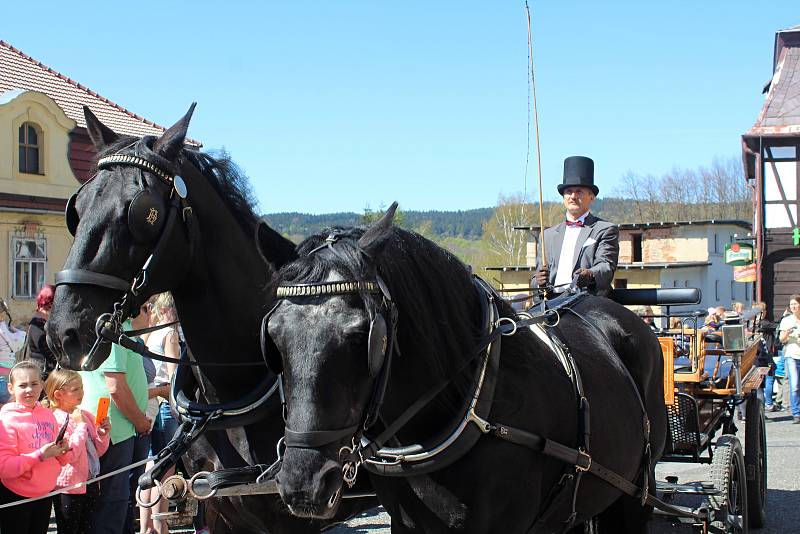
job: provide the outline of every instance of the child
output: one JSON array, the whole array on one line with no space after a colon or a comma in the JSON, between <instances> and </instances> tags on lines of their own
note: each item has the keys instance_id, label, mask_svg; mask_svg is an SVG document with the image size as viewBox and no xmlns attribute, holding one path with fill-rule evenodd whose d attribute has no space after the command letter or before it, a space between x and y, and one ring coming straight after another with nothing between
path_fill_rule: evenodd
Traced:
<instances>
[{"instance_id":1,"label":"child","mask_svg":"<svg viewBox=\"0 0 800 534\"><path fill-rule=\"evenodd\" d=\"M57 369L50 373L45 383L45 391L59 426L69 419L66 436L74 455L72 462L63 466L57 480L56 488L68 487L95 477L100 472L99 457L103 455L108 448L110 435L110 423L106 416L97 428L92 414L79 408L83 395L83 385L80 375L75 370ZM67 490L55 498L54 503L59 534L67 534L89 531L89 523L98 491L98 484L90 484Z\"/></svg>"},{"instance_id":2,"label":"child","mask_svg":"<svg viewBox=\"0 0 800 534\"><path fill-rule=\"evenodd\" d=\"M41 368L33 361L24 361L15 365L10 371L8 389L13 400L0 409L0 504L5 504L26 498L42 496L53 490L62 465L72 460L66 441L54 442L59 430L53 413L38 403L42 390ZM19 505L0 509L0 530L4 534L45 534L48 529L52 499L46 498Z\"/></svg>"}]
</instances>

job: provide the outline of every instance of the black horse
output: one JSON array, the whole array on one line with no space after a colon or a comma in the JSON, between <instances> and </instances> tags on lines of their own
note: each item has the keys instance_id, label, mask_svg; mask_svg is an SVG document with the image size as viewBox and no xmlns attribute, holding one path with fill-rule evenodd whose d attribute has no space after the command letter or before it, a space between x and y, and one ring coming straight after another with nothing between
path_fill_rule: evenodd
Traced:
<instances>
[{"instance_id":1,"label":"black horse","mask_svg":"<svg viewBox=\"0 0 800 534\"><path fill-rule=\"evenodd\" d=\"M85 108L88 131L99 153L98 160L111 156L68 205L67 219L75 237L56 291L53 310L47 323L48 341L64 367L95 370L108 355L109 344L102 344L87 361L83 360L96 340L95 323L99 315L113 311L113 305L127 292L124 314L138 312L138 305L156 292L172 290L185 337L197 362L262 363L247 367L202 366L201 387L207 401L234 402L261 384L272 374L263 363L259 344L259 327L267 296L267 288L276 268L295 257L294 244L263 224L256 217L246 181L227 157L215 158L183 146L193 108L160 137L131 138L118 136ZM263 419L243 427L205 433L191 448L187 467L192 470L214 470L275 461L275 444L284 430L279 398L269 399ZM210 499L206 514L214 532L315 532L331 522L300 520L289 515L277 495ZM185 186L167 181L163 177L180 176ZM136 278L137 289L132 292L125 285ZM364 502L351 501L353 507L366 506ZM255 247L257 228L261 252ZM146 277L140 274L148 261Z\"/></svg>"},{"instance_id":2,"label":"black horse","mask_svg":"<svg viewBox=\"0 0 800 534\"><path fill-rule=\"evenodd\" d=\"M514 315L512 308L475 282L469 268L443 249L423 237L392 226L394 207L372 228L337 229L311 237L298 246L299 259L282 267L276 278L276 302L266 318L265 344L278 347L283 359L270 364L282 367L288 414L282 467L276 478L281 495L292 512L304 517L330 517L335 511L343 483L360 464L369 470L380 501L392 517L392 532L559 532L567 528L582 529L581 523L599 515L596 523L603 532L646 532L649 509L589 473L582 476L577 491L576 516L571 519L573 492L555 493L561 481L569 488L577 469L548 456L497 437L512 426L574 448L583 443L594 460L640 486L652 479L652 467L664 449L666 427L660 346L651 332L635 314L606 298L587 296L548 319L549 328L569 349L577 365L590 411L591 444L586 434L581 438L578 403L568 367L530 327L500 339L499 369L479 375L487 333L484 302L495 302L506 325ZM494 381L494 397L483 409L484 416L464 419L478 437L448 441L449 431L437 437L477 394L476 383ZM375 453L367 444L378 434L398 451L373 461L361 456ZM415 413L405 425L394 423L412 406ZM644 412L649 416L649 456L647 452ZM391 345L397 346L389 370L382 358L391 358ZM415 466L409 459L415 455L428 458ZM450 444L439 454L436 444ZM487 351L486 362L496 357Z\"/></svg>"}]
</instances>

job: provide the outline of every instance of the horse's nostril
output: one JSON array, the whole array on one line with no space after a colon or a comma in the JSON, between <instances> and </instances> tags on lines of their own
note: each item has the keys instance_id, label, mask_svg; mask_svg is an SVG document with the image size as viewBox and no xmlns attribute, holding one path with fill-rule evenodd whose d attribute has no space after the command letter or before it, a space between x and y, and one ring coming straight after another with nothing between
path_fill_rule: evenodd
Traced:
<instances>
[{"instance_id":1,"label":"horse's nostril","mask_svg":"<svg viewBox=\"0 0 800 534\"><path fill-rule=\"evenodd\" d=\"M80 338L76 329L71 328L66 330L61 338L61 346L67 356L72 356L80 354L82 350Z\"/></svg>"}]
</instances>

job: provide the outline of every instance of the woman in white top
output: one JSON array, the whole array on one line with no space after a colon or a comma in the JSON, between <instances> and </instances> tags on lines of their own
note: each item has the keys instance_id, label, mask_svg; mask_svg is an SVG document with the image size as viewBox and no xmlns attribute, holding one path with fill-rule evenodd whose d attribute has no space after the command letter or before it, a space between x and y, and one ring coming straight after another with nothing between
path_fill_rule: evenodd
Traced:
<instances>
[{"instance_id":1,"label":"woman in white top","mask_svg":"<svg viewBox=\"0 0 800 534\"><path fill-rule=\"evenodd\" d=\"M155 455L164 448L174 435L179 425L171 410L168 399L171 377L177 367L175 363L152 360L156 368L156 374L152 385L149 389L149 398L157 398L160 402L151 433L151 455ZM147 348L153 353L177 359L180 357L178 324L159 329L149 334L146 341ZM165 292L155 298L151 313L151 326L164 325L178 321L171 293ZM152 513L163 513L167 511L168 501L162 498L157 505L151 508L140 507L140 532L149 534L154 532L160 534L169 532L166 521L152 519ZM158 491L143 490L141 497L144 502L150 502L157 497ZM174 474L174 467L165 473L163 479ZM149 462L146 469L152 467L153 463Z\"/></svg>"},{"instance_id":2,"label":"woman in white top","mask_svg":"<svg viewBox=\"0 0 800 534\"><path fill-rule=\"evenodd\" d=\"M779 339L783 346L786 370L789 380L791 410L794 424L800 424L800 294L791 295L789 303L789 314L782 319L779 326Z\"/></svg>"}]
</instances>

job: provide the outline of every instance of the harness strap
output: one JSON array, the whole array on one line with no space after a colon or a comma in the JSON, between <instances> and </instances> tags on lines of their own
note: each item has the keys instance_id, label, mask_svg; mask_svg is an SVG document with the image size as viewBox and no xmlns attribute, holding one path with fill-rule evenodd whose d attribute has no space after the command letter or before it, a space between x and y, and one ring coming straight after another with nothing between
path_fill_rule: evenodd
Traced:
<instances>
[{"instance_id":1,"label":"harness strap","mask_svg":"<svg viewBox=\"0 0 800 534\"><path fill-rule=\"evenodd\" d=\"M172 322L135 330L128 330L122 332L129 337L134 336L139 336L143 334L149 333L166 328L179 324L179 321Z\"/></svg>"},{"instance_id":2,"label":"harness strap","mask_svg":"<svg viewBox=\"0 0 800 534\"><path fill-rule=\"evenodd\" d=\"M289 430L288 426L285 430L285 438L284 442L287 447L310 448L315 448L334 443L344 438L353 436L360 425L356 424L345 428L330 430L298 431Z\"/></svg>"},{"instance_id":3,"label":"harness strap","mask_svg":"<svg viewBox=\"0 0 800 534\"><path fill-rule=\"evenodd\" d=\"M132 283L116 276L80 269L69 269L60 271L55 274L55 285L75 284L80 285L91 285L123 291L128 291Z\"/></svg>"},{"instance_id":4,"label":"harness strap","mask_svg":"<svg viewBox=\"0 0 800 534\"><path fill-rule=\"evenodd\" d=\"M124 333L117 332L104 325L99 329L102 339L119 345L138 354L158 361L198 367L205 366L218 366L239 367L266 366L265 362L204 362L188 361L184 359L169 357L155 353L149 350L143 341L129 337Z\"/></svg>"},{"instance_id":5,"label":"harness strap","mask_svg":"<svg viewBox=\"0 0 800 534\"><path fill-rule=\"evenodd\" d=\"M636 485L594 460L588 453L572 448L530 432L501 424L495 424L492 429L492 434L501 439L533 450L574 466L578 472L588 472L604 481L613 487L634 498L638 497L642 490ZM677 516L690 516L700 519L699 515L689 508L673 506L662 501L648 493L644 503L655 507L667 513Z\"/></svg>"}]
</instances>

